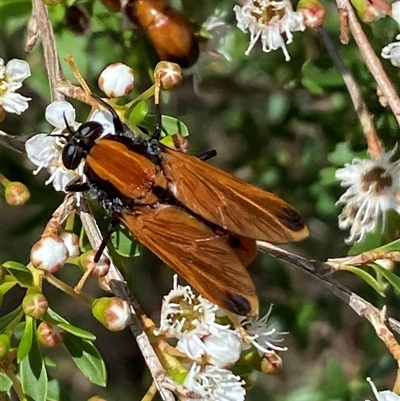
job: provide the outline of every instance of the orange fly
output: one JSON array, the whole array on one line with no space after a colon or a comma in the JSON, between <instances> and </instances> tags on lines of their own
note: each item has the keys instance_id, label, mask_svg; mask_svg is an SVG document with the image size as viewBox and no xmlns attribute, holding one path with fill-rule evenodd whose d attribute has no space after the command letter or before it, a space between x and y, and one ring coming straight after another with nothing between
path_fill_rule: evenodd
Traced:
<instances>
[{"instance_id":1,"label":"orange fly","mask_svg":"<svg viewBox=\"0 0 400 401\"><path fill-rule=\"evenodd\" d=\"M183 14L174 9L167 4L165 0L129 0L125 8L125 13L131 21L143 29L153 45L160 59L176 63L183 68L189 67L197 60L199 53L198 41L193 31L193 27Z\"/></svg>"},{"instance_id":2,"label":"orange fly","mask_svg":"<svg viewBox=\"0 0 400 401\"><path fill-rule=\"evenodd\" d=\"M256 255L256 240L283 243L301 240L308 236L308 229L295 209L276 195L249 184L209 164L205 160L213 156L213 152L197 157L166 147L159 142L160 130L156 131L150 139L137 136L123 124L116 113L108 103L98 99L112 114L116 133L100 137L105 129L100 123L92 121L82 124L77 131L71 130L63 151L63 163L67 169L76 169L85 158L84 172L87 178L86 183L72 183L66 187L68 191L94 190L105 208L111 213L113 220L122 222L142 244L148 248L209 300L231 312L241 315L256 315L258 311L258 300L253 283L245 267ZM105 241L99 251L101 256Z\"/></svg>"}]
</instances>

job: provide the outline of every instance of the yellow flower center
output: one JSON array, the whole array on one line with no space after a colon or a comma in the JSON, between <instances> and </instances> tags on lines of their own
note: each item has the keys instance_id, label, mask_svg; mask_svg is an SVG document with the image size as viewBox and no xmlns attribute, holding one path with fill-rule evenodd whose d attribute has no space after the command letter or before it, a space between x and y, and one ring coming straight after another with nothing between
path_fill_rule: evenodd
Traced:
<instances>
[{"instance_id":1,"label":"yellow flower center","mask_svg":"<svg viewBox=\"0 0 400 401\"><path fill-rule=\"evenodd\" d=\"M279 21L285 14L285 10L284 8L280 9L276 9L273 5L264 6L258 2L256 0L253 5L259 9L254 11L253 10L252 14L257 20L260 24L267 25L270 21L274 19Z\"/></svg>"}]
</instances>

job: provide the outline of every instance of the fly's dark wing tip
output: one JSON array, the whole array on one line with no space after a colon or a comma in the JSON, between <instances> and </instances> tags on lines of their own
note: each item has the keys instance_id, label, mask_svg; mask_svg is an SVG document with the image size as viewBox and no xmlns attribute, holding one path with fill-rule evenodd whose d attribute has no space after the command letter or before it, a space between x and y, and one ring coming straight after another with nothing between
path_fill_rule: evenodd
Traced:
<instances>
[{"instance_id":1,"label":"fly's dark wing tip","mask_svg":"<svg viewBox=\"0 0 400 401\"><path fill-rule=\"evenodd\" d=\"M305 229L307 227L306 226L300 215L292 208L285 207L281 209L281 212L276 215L276 216L281 223L286 227L295 232L299 232Z\"/></svg>"},{"instance_id":2,"label":"fly's dark wing tip","mask_svg":"<svg viewBox=\"0 0 400 401\"><path fill-rule=\"evenodd\" d=\"M249 314L251 310L251 305L249 301L245 297L241 295L236 293L226 292L226 296L224 304L224 308L238 315L245 316Z\"/></svg>"}]
</instances>

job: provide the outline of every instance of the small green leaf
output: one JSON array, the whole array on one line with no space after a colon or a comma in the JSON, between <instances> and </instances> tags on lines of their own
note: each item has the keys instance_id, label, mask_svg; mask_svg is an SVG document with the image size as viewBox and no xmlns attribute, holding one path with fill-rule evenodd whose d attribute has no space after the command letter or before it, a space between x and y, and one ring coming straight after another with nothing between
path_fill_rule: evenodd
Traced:
<instances>
[{"instance_id":1,"label":"small green leaf","mask_svg":"<svg viewBox=\"0 0 400 401\"><path fill-rule=\"evenodd\" d=\"M371 266L374 270L382 275L393 287L399 294L400 292L400 277L399 277L391 271L386 269L377 263L372 263L368 265Z\"/></svg>"},{"instance_id":2,"label":"small green leaf","mask_svg":"<svg viewBox=\"0 0 400 401\"><path fill-rule=\"evenodd\" d=\"M26 357L30 351L32 345L34 329L34 325L35 319L29 316L26 316L26 319L24 331L22 337L18 346L17 357L19 362Z\"/></svg>"},{"instance_id":3,"label":"small green leaf","mask_svg":"<svg viewBox=\"0 0 400 401\"><path fill-rule=\"evenodd\" d=\"M11 389L12 383L11 379L4 373L2 372L0 372L0 394L2 393L6 393Z\"/></svg>"},{"instance_id":4,"label":"small green leaf","mask_svg":"<svg viewBox=\"0 0 400 401\"><path fill-rule=\"evenodd\" d=\"M148 106L147 102L142 100L135 105L132 111L129 116L129 122L130 122L136 125L140 124L144 119L146 116L148 112Z\"/></svg>"},{"instance_id":5,"label":"small green leaf","mask_svg":"<svg viewBox=\"0 0 400 401\"><path fill-rule=\"evenodd\" d=\"M362 279L369 285L380 295L384 297L385 297L382 287L378 281L372 276L369 273L362 269L352 266L344 266L340 268L343 270L350 271L358 276Z\"/></svg>"},{"instance_id":6,"label":"small green leaf","mask_svg":"<svg viewBox=\"0 0 400 401\"><path fill-rule=\"evenodd\" d=\"M23 358L20 363L20 373L22 388L25 395L28 401L47 401L47 395L48 383L47 374L41 352L40 351L36 338L33 342L28 355Z\"/></svg>"},{"instance_id":7,"label":"small green leaf","mask_svg":"<svg viewBox=\"0 0 400 401\"><path fill-rule=\"evenodd\" d=\"M104 387L106 384L107 375L105 365L98 351L92 343L84 339L67 334L63 344L64 345L78 367L82 372L93 383Z\"/></svg>"},{"instance_id":8,"label":"small green leaf","mask_svg":"<svg viewBox=\"0 0 400 401\"><path fill-rule=\"evenodd\" d=\"M7 327L10 324L15 320L20 320L24 314L22 310L22 305L20 305L12 311L6 315L0 317L0 333L4 331Z\"/></svg>"},{"instance_id":9,"label":"small green leaf","mask_svg":"<svg viewBox=\"0 0 400 401\"><path fill-rule=\"evenodd\" d=\"M59 401L61 400L61 396L60 383L56 380L49 380L48 384L47 401Z\"/></svg>"},{"instance_id":10,"label":"small green leaf","mask_svg":"<svg viewBox=\"0 0 400 401\"><path fill-rule=\"evenodd\" d=\"M394 241L371 251L375 252L400 252L400 239L398 239Z\"/></svg>"},{"instance_id":11,"label":"small green leaf","mask_svg":"<svg viewBox=\"0 0 400 401\"><path fill-rule=\"evenodd\" d=\"M141 247L139 242L133 238L130 232L125 227L121 227L123 228L117 230L112 233L111 238L114 247L116 252L120 255L126 257L136 257L140 255L140 251Z\"/></svg>"},{"instance_id":12,"label":"small green leaf","mask_svg":"<svg viewBox=\"0 0 400 401\"><path fill-rule=\"evenodd\" d=\"M0 306L2 303L2 301L5 294L12 288L17 284L17 281L7 281L0 285Z\"/></svg>"},{"instance_id":13,"label":"small green leaf","mask_svg":"<svg viewBox=\"0 0 400 401\"><path fill-rule=\"evenodd\" d=\"M87 340L94 341L96 338L96 336L90 332L75 326L68 323L59 323L57 327L61 328L67 332L76 336Z\"/></svg>"},{"instance_id":14,"label":"small green leaf","mask_svg":"<svg viewBox=\"0 0 400 401\"><path fill-rule=\"evenodd\" d=\"M87 331L76 326L72 325L65 319L50 308L48 308L45 317L48 322L56 324L61 328L67 332L72 334L78 337L93 341L96 339L96 336L90 332Z\"/></svg>"},{"instance_id":15,"label":"small green leaf","mask_svg":"<svg viewBox=\"0 0 400 401\"><path fill-rule=\"evenodd\" d=\"M167 135L167 136L176 134L180 134L180 135L185 137L189 135L189 132L187 126L181 121L171 116L163 115L162 118L162 123L163 133Z\"/></svg>"},{"instance_id":16,"label":"small green leaf","mask_svg":"<svg viewBox=\"0 0 400 401\"><path fill-rule=\"evenodd\" d=\"M33 276L30 270L24 265L20 263L12 261L10 261L3 263L3 267L12 275L18 281L20 285L25 287L32 286L33 284Z\"/></svg>"}]
</instances>

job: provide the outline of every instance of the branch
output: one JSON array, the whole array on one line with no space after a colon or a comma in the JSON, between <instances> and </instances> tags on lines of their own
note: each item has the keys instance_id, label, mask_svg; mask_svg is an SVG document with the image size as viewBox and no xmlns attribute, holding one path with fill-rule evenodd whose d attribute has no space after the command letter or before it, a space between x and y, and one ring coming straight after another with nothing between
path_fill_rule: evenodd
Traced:
<instances>
[{"instance_id":1,"label":"branch","mask_svg":"<svg viewBox=\"0 0 400 401\"><path fill-rule=\"evenodd\" d=\"M349 0L335 0L340 11L346 10L347 12L348 22L351 32L363 58L367 67L376 81L378 85L384 94L393 113L399 125L400 125L400 100L393 85L387 75L383 68L380 60L375 53L366 36L362 29L361 24L360 24Z\"/></svg>"},{"instance_id":2,"label":"branch","mask_svg":"<svg viewBox=\"0 0 400 401\"><path fill-rule=\"evenodd\" d=\"M323 28L318 31L320 37L333 61L341 73L349 93L355 109L363 129L363 131L367 141L369 151L372 157L376 158L382 154L382 144L376 132L371 114L369 113L360 89L353 75L342 59L334 45L334 44L329 35Z\"/></svg>"},{"instance_id":3,"label":"branch","mask_svg":"<svg viewBox=\"0 0 400 401\"><path fill-rule=\"evenodd\" d=\"M267 242L261 241L257 241L257 246L259 250L264 251L279 259L289 263L314 276L320 280L322 280L332 293L343 301L348 305L360 316L365 316L371 321L369 317L372 313L377 314L381 313L377 308L353 292L345 286L330 276L331 274L337 270L334 265L333 265L328 262L322 262L315 260L310 260L290 252L282 249ZM386 324L394 331L400 335L400 322L395 319L385 315Z\"/></svg>"}]
</instances>

